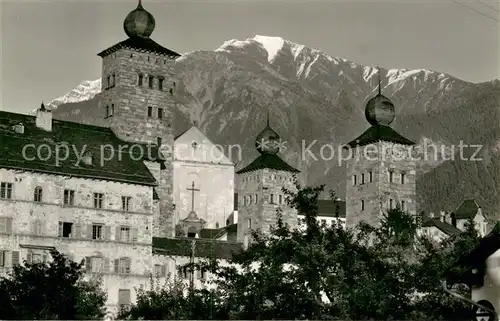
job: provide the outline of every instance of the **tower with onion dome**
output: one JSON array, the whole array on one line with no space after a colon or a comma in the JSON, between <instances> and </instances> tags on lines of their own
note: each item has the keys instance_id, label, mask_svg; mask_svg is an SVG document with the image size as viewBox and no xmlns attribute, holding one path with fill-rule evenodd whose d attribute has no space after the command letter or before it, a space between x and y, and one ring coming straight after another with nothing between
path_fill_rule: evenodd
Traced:
<instances>
[{"instance_id":1,"label":"tower with onion dome","mask_svg":"<svg viewBox=\"0 0 500 321\"><path fill-rule=\"evenodd\" d=\"M294 177L299 171L285 162L278 154L286 145L277 132L271 127L268 112L266 126L257 136L255 142L255 147L260 155L255 160L245 167L236 172L236 181L238 200L238 219L237 238L246 248L251 240L251 230L259 230L265 233L277 222L277 212L280 211L284 223L292 227L297 225L297 211L286 204L286 196L282 189L295 190Z\"/></svg>"},{"instance_id":2,"label":"tower with onion dome","mask_svg":"<svg viewBox=\"0 0 500 321\"><path fill-rule=\"evenodd\" d=\"M395 118L395 107L391 100L382 94L380 75L379 71L378 93L368 101L365 107L365 116L370 126L364 133L347 144L344 148L345 156L349 158L346 162L347 179L346 184L346 226L352 227L363 221L371 225L377 225L383 215L389 209L398 207L411 214L416 214L416 159L412 156L414 143L396 132L391 126Z\"/></svg>"},{"instance_id":3,"label":"tower with onion dome","mask_svg":"<svg viewBox=\"0 0 500 321\"><path fill-rule=\"evenodd\" d=\"M155 190L154 200L154 206L159 208L159 214L154 220L154 227L153 236L174 237L172 191L173 180L172 173L172 161L170 153L173 145L172 121L170 115L171 111L175 104L173 97L175 84L175 79L172 73L172 65L179 54L160 45L151 38L156 23L152 14L145 10L140 0L137 7L126 16L123 25L126 39L98 53L102 60L102 81L100 105L100 115L95 116L103 118L118 137L130 143L129 147L120 152L133 153L135 157L142 157L155 175L159 185ZM119 151L115 151L114 157L118 157ZM159 146L163 152L158 152ZM136 144L144 146L140 148Z\"/></svg>"}]
</instances>

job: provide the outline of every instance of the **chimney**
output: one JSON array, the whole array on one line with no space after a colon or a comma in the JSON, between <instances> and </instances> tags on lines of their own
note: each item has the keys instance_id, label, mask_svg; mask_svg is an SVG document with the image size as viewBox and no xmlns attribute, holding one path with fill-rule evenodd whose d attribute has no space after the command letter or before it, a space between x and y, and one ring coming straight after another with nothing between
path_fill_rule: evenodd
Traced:
<instances>
[{"instance_id":1,"label":"chimney","mask_svg":"<svg viewBox=\"0 0 500 321\"><path fill-rule=\"evenodd\" d=\"M46 131L52 131L52 115L51 111L46 108L42 101L41 107L37 110L36 121L36 127L37 127Z\"/></svg>"},{"instance_id":2,"label":"chimney","mask_svg":"<svg viewBox=\"0 0 500 321\"><path fill-rule=\"evenodd\" d=\"M442 222L446 222L446 215L445 211L441 210L440 213L440 219Z\"/></svg>"}]
</instances>

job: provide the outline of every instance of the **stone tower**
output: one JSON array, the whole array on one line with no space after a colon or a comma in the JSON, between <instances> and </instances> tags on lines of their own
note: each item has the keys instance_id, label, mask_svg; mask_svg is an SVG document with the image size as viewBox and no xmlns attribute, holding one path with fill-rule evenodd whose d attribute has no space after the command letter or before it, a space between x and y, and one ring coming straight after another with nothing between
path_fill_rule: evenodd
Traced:
<instances>
[{"instance_id":1,"label":"stone tower","mask_svg":"<svg viewBox=\"0 0 500 321\"><path fill-rule=\"evenodd\" d=\"M346 193L346 226L352 227L363 221L372 225L377 225L381 217L388 209L399 207L411 214L416 215L416 161L412 156L413 147L414 143L399 134L389 126L395 120L395 107L389 99L381 94L380 74L379 76L378 94L369 100L365 108L365 116L371 127L360 136L345 146L345 152L350 154L346 163L347 180Z\"/></svg>"},{"instance_id":2,"label":"stone tower","mask_svg":"<svg viewBox=\"0 0 500 321\"><path fill-rule=\"evenodd\" d=\"M286 204L286 195L282 192L283 187L289 190L295 191L294 176L299 171L288 164L277 155L282 144L280 136L270 127L268 114L267 125L257 137L255 143L256 149L261 155L247 166L236 172L236 181L238 200L238 222L237 237L238 241L243 243L246 248L251 240L251 230L260 230L265 233L269 231L271 226L276 224L278 209L282 214L283 222L293 228L297 226L297 211Z\"/></svg>"},{"instance_id":3,"label":"stone tower","mask_svg":"<svg viewBox=\"0 0 500 321\"><path fill-rule=\"evenodd\" d=\"M172 70L175 59L180 55L160 45L150 38L155 26L155 19L149 12L145 10L139 0L138 6L126 16L123 26L127 39L104 50L98 54L102 59L102 81L100 107L101 116L105 118L110 127L119 138L131 144L121 151L115 151L115 158L120 152L132 153L138 157L143 157L147 165L158 181L158 187L156 191L159 201L159 213L155 223L155 236L171 237L175 232L171 221L173 208L172 199L172 158L173 140L172 121L170 117L171 111L175 104L173 97L175 82Z\"/></svg>"}]
</instances>

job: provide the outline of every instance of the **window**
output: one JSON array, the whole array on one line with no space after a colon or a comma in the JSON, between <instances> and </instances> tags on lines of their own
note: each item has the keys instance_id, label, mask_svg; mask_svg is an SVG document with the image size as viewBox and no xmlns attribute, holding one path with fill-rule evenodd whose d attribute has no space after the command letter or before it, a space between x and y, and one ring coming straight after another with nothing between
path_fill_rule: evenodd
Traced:
<instances>
[{"instance_id":1,"label":"window","mask_svg":"<svg viewBox=\"0 0 500 321\"><path fill-rule=\"evenodd\" d=\"M64 205L69 205L73 206L74 204L74 190L70 190L66 189L65 191L64 189Z\"/></svg>"},{"instance_id":2,"label":"window","mask_svg":"<svg viewBox=\"0 0 500 321\"><path fill-rule=\"evenodd\" d=\"M107 88L110 88L111 86L111 79L110 81L111 77L109 76L107 76Z\"/></svg>"},{"instance_id":3,"label":"window","mask_svg":"<svg viewBox=\"0 0 500 321\"><path fill-rule=\"evenodd\" d=\"M248 219L248 229L251 229L252 227L252 223L251 219Z\"/></svg>"},{"instance_id":4,"label":"window","mask_svg":"<svg viewBox=\"0 0 500 321\"><path fill-rule=\"evenodd\" d=\"M94 208L96 208L101 209L103 206L104 194L100 193L94 193Z\"/></svg>"},{"instance_id":5,"label":"window","mask_svg":"<svg viewBox=\"0 0 500 321\"><path fill-rule=\"evenodd\" d=\"M143 86L143 77L145 77L141 74L139 74L138 77L138 86Z\"/></svg>"},{"instance_id":6,"label":"window","mask_svg":"<svg viewBox=\"0 0 500 321\"><path fill-rule=\"evenodd\" d=\"M122 226L119 231L119 240L123 242L130 242L131 238L131 231L130 227L126 227Z\"/></svg>"},{"instance_id":7,"label":"window","mask_svg":"<svg viewBox=\"0 0 500 321\"><path fill-rule=\"evenodd\" d=\"M11 199L12 197L12 183L10 183L2 182L0 185L0 198L7 199Z\"/></svg>"},{"instance_id":8,"label":"window","mask_svg":"<svg viewBox=\"0 0 500 321\"><path fill-rule=\"evenodd\" d=\"M103 225L99 224L93 224L92 227L92 233L91 238L95 240L100 240L104 239L103 234Z\"/></svg>"},{"instance_id":9,"label":"window","mask_svg":"<svg viewBox=\"0 0 500 321\"><path fill-rule=\"evenodd\" d=\"M0 250L0 267L4 267L5 266L5 262L6 252L5 250Z\"/></svg>"},{"instance_id":10,"label":"window","mask_svg":"<svg viewBox=\"0 0 500 321\"><path fill-rule=\"evenodd\" d=\"M247 196L248 200L248 205L251 205L252 203L252 197L251 196Z\"/></svg>"},{"instance_id":11,"label":"window","mask_svg":"<svg viewBox=\"0 0 500 321\"><path fill-rule=\"evenodd\" d=\"M326 225L326 219L321 219L321 224L324 225L322 224Z\"/></svg>"},{"instance_id":12,"label":"window","mask_svg":"<svg viewBox=\"0 0 500 321\"><path fill-rule=\"evenodd\" d=\"M115 85L115 73L113 73L111 77L111 86L114 87Z\"/></svg>"},{"instance_id":13,"label":"window","mask_svg":"<svg viewBox=\"0 0 500 321\"><path fill-rule=\"evenodd\" d=\"M163 90L164 78L161 78L161 76L158 80L158 88L159 90Z\"/></svg>"},{"instance_id":14,"label":"window","mask_svg":"<svg viewBox=\"0 0 500 321\"><path fill-rule=\"evenodd\" d=\"M390 199L389 202L389 209L393 209L393 199Z\"/></svg>"},{"instance_id":15,"label":"window","mask_svg":"<svg viewBox=\"0 0 500 321\"><path fill-rule=\"evenodd\" d=\"M72 234L73 223L67 222L61 222L60 220L59 225L59 229L58 236L61 237L69 238L73 235Z\"/></svg>"},{"instance_id":16,"label":"window","mask_svg":"<svg viewBox=\"0 0 500 321\"><path fill-rule=\"evenodd\" d=\"M43 191L41 187L36 187L34 193L34 201L37 202L42 202L42 191Z\"/></svg>"},{"instance_id":17,"label":"window","mask_svg":"<svg viewBox=\"0 0 500 321\"><path fill-rule=\"evenodd\" d=\"M155 265L154 266L154 275L158 277L165 277L166 275L166 267L165 265L161 265L157 264Z\"/></svg>"},{"instance_id":18,"label":"window","mask_svg":"<svg viewBox=\"0 0 500 321\"><path fill-rule=\"evenodd\" d=\"M109 116L113 116L114 114L114 104L111 104L110 112Z\"/></svg>"},{"instance_id":19,"label":"window","mask_svg":"<svg viewBox=\"0 0 500 321\"><path fill-rule=\"evenodd\" d=\"M405 208L405 201L401 201L401 210L403 210L404 212Z\"/></svg>"},{"instance_id":20,"label":"window","mask_svg":"<svg viewBox=\"0 0 500 321\"><path fill-rule=\"evenodd\" d=\"M274 194L270 194L270 204L274 204Z\"/></svg>"},{"instance_id":21,"label":"window","mask_svg":"<svg viewBox=\"0 0 500 321\"><path fill-rule=\"evenodd\" d=\"M159 108L157 109L158 119L162 119L163 117L163 108Z\"/></svg>"},{"instance_id":22,"label":"window","mask_svg":"<svg viewBox=\"0 0 500 321\"><path fill-rule=\"evenodd\" d=\"M371 170L369 173L369 182L373 182L373 175Z\"/></svg>"},{"instance_id":23,"label":"window","mask_svg":"<svg viewBox=\"0 0 500 321\"><path fill-rule=\"evenodd\" d=\"M128 258L122 258L118 259L115 259L114 266L115 273L124 274L128 274L130 273L131 265L131 260Z\"/></svg>"},{"instance_id":24,"label":"window","mask_svg":"<svg viewBox=\"0 0 500 321\"><path fill-rule=\"evenodd\" d=\"M151 90L153 87L153 81L154 77L153 76L149 76L148 79L148 86Z\"/></svg>"},{"instance_id":25,"label":"window","mask_svg":"<svg viewBox=\"0 0 500 321\"><path fill-rule=\"evenodd\" d=\"M356 175L353 175L352 179L353 185L356 185L357 183L357 179Z\"/></svg>"},{"instance_id":26,"label":"window","mask_svg":"<svg viewBox=\"0 0 500 321\"><path fill-rule=\"evenodd\" d=\"M19 265L20 261L20 258L19 251L12 251L11 256L11 264L12 266L16 266Z\"/></svg>"},{"instance_id":27,"label":"window","mask_svg":"<svg viewBox=\"0 0 500 321\"><path fill-rule=\"evenodd\" d=\"M391 170L387 173L389 173L389 182L392 183L393 181L393 171Z\"/></svg>"},{"instance_id":28,"label":"window","mask_svg":"<svg viewBox=\"0 0 500 321\"><path fill-rule=\"evenodd\" d=\"M401 173L401 184L405 184L405 173Z\"/></svg>"},{"instance_id":29,"label":"window","mask_svg":"<svg viewBox=\"0 0 500 321\"><path fill-rule=\"evenodd\" d=\"M255 204L259 203L258 202L258 195L257 194L253 197L255 197Z\"/></svg>"},{"instance_id":30,"label":"window","mask_svg":"<svg viewBox=\"0 0 500 321\"><path fill-rule=\"evenodd\" d=\"M102 273L103 271L103 258L101 257L91 257L91 272L94 273Z\"/></svg>"},{"instance_id":31,"label":"window","mask_svg":"<svg viewBox=\"0 0 500 321\"><path fill-rule=\"evenodd\" d=\"M110 115L110 110L109 106L106 106L106 117L109 117Z\"/></svg>"},{"instance_id":32,"label":"window","mask_svg":"<svg viewBox=\"0 0 500 321\"><path fill-rule=\"evenodd\" d=\"M150 106L148 106L148 117L152 117L153 113L153 108Z\"/></svg>"},{"instance_id":33,"label":"window","mask_svg":"<svg viewBox=\"0 0 500 321\"><path fill-rule=\"evenodd\" d=\"M361 175L361 184L364 184L365 182L365 175L363 172Z\"/></svg>"},{"instance_id":34,"label":"window","mask_svg":"<svg viewBox=\"0 0 500 321\"><path fill-rule=\"evenodd\" d=\"M32 229L33 234L38 235L42 235L43 233L43 223L41 221L37 220L35 220L32 224Z\"/></svg>"},{"instance_id":35,"label":"window","mask_svg":"<svg viewBox=\"0 0 500 321\"><path fill-rule=\"evenodd\" d=\"M157 146L160 147L162 146L162 138L161 137L157 137Z\"/></svg>"},{"instance_id":36,"label":"window","mask_svg":"<svg viewBox=\"0 0 500 321\"><path fill-rule=\"evenodd\" d=\"M204 280L206 275L206 274L205 270L201 269L197 269L197 279Z\"/></svg>"},{"instance_id":37,"label":"window","mask_svg":"<svg viewBox=\"0 0 500 321\"><path fill-rule=\"evenodd\" d=\"M131 197L127 196L122 196L122 210L125 211L130 211L131 206L130 205L131 201Z\"/></svg>"},{"instance_id":38,"label":"window","mask_svg":"<svg viewBox=\"0 0 500 321\"><path fill-rule=\"evenodd\" d=\"M365 201L363 200L361 200L361 211L364 211L365 209Z\"/></svg>"},{"instance_id":39,"label":"window","mask_svg":"<svg viewBox=\"0 0 500 321\"><path fill-rule=\"evenodd\" d=\"M10 217L0 217L0 233L8 233L8 234L12 233L12 218Z\"/></svg>"},{"instance_id":40,"label":"window","mask_svg":"<svg viewBox=\"0 0 500 321\"><path fill-rule=\"evenodd\" d=\"M283 203L283 199L282 195L279 195L279 204L282 204Z\"/></svg>"},{"instance_id":41,"label":"window","mask_svg":"<svg viewBox=\"0 0 500 321\"><path fill-rule=\"evenodd\" d=\"M119 289L118 294L118 304L121 305L130 305L131 300L130 297L131 297L130 290L128 289Z\"/></svg>"}]
</instances>

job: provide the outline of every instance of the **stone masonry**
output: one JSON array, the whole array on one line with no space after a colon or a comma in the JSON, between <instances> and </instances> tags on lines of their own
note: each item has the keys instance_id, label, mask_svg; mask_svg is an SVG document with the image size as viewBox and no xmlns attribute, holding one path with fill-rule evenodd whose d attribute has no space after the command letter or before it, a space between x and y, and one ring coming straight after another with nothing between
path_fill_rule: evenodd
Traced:
<instances>
[{"instance_id":1,"label":"stone masonry","mask_svg":"<svg viewBox=\"0 0 500 321\"><path fill-rule=\"evenodd\" d=\"M387 142L380 141L366 146L357 147L353 152L353 156L346 163L347 170L346 191L346 226L352 227L363 221L370 224L376 225L386 210L390 208L391 204L394 209L399 204L406 212L416 215L416 160L411 158L411 147Z\"/></svg>"},{"instance_id":2,"label":"stone masonry","mask_svg":"<svg viewBox=\"0 0 500 321\"><path fill-rule=\"evenodd\" d=\"M132 144L123 150L128 153L131 148L135 148L134 152L138 152L140 146L132 147L133 143L154 144L160 143L165 162L156 178L159 184L157 190L160 200L159 213L155 220L158 232L156 236L167 237L174 236L172 187L173 183L172 152L173 148L173 133L170 113L175 104L173 97L174 78L172 73L173 59L167 56L123 48L104 57L103 57L102 80L102 98L100 102L100 109L103 117L107 117L109 125L118 137ZM112 115L106 115L106 106L114 111ZM157 159L160 155L149 155ZM160 79L163 79L162 88L160 86ZM147 149L142 152L147 157ZM149 77L152 77L151 89Z\"/></svg>"}]
</instances>

